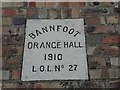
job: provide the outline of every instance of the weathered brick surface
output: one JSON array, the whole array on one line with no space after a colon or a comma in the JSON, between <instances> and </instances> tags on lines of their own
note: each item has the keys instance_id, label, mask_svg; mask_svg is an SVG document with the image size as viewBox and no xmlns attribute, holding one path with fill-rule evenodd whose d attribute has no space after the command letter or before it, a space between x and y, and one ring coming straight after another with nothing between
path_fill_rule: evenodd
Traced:
<instances>
[{"instance_id":1,"label":"weathered brick surface","mask_svg":"<svg viewBox=\"0 0 120 90\"><path fill-rule=\"evenodd\" d=\"M52 6L57 7L58 5L58 3L56 2L45 2L46 7L54 7Z\"/></svg>"},{"instance_id":2,"label":"weathered brick surface","mask_svg":"<svg viewBox=\"0 0 120 90\"><path fill-rule=\"evenodd\" d=\"M37 18L38 17L37 13L37 9L35 8L28 8L27 14L28 18Z\"/></svg>"},{"instance_id":3,"label":"weathered brick surface","mask_svg":"<svg viewBox=\"0 0 120 90\"><path fill-rule=\"evenodd\" d=\"M43 7L47 4L44 2L38 2L36 3L36 7L40 8L38 7Z\"/></svg>"},{"instance_id":4,"label":"weathered brick surface","mask_svg":"<svg viewBox=\"0 0 120 90\"><path fill-rule=\"evenodd\" d=\"M28 90L29 84L27 83L4 83L2 88L5 89L15 89L19 90L23 89Z\"/></svg>"},{"instance_id":5,"label":"weathered brick surface","mask_svg":"<svg viewBox=\"0 0 120 90\"><path fill-rule=\"evenodd\" d=\"M2 70L2 57L0 57L0 70Z\"/></svg>"},{"instance_id":6,"label":"weathered brick surface","mask_svg":"<svg viewBox=\"0 0 120 90\"><path fill-rule=\"evenodd\" d=\"M36 2L29 2L29 7L36 7Z\"/></svg>"},{"instance_id":7,"label":"weathered brick surface","mask_svg":"<svg viewBox=\"0 0 120 90\"><path fill-rule=\"evenodd\" d=\"M104 25L108 22L106 22L106 17L104 16L100 16L100 24Z\"/></svg>"},{"instance_id":8,"label":"weathered brick surface","mask_svg":"<svg viewBox=\"0 0 120 90\"><path fill-rule=\"evenodd\" d=\"M99 18L97 17L87 17L85 20L86 24L89 25L94 25L98 23L99 22Z\"/></svg>"},{"instance_id":9,"label":"weathered brick surface","mask_svg":"<svg viewBox=\"0 0 120 90\"><path fill-rule=\"evenodd\" d=\"M120 62L119 58L110 58L111 65L116 66L120 66Z\"/></svg>"},{"instance_id":10,"label":"weathered brick surface","mask_svg":"<svg viewBox=\"0 0 120 90\"><path fill-rule=\"evenodd\" d=\"M15 26L17 27L13 26L6 26L2 27L2 34L5 35L9 35L14 36L18 34L19 35L24 35L25 33L25 27Z\"/></svg>"},{"instance_id":11,"label":"weathered brick surface","mask_svg":"<svg viewBox=\"0 0 120 90\"><path fill-rule=\"evenodd\" d=\"M38 10L38 18L43 19L47 18L48 16L48 10L46 9L40 9L42 10Z\"/></svg>"},{"instance_id":12,"label":"weathered brick surface","mask_svg":"<svg viewBox=\"0 0 120 90\"><path fill-rule=\"evenodd\" d=\"M13 24L16 25L25 25L26 23L26 19L24 18L13 18L12 21Z\"/></svg>"},{"instance_id":13,"label":"weathered brick surface","mask_svg":"<svg viewBox=\"0 0 120 90\"><path fill-rule=\"evenodd\" d=\"M100 25L102 26L96 26L96 31L95 29L94 33L115 33L115 27L113 26L108 25L110 26L104 26Z\"/></svg>"},{"instance_id":14,"label":"weathered brick surface","mask_svg":"<svg viewBox=\"0 0 120 90\"><path fill-rule=\"evenodd\" d=\"M86 42L88 45L97 44L101 44L103 36L104 35L99 35L95 34L97 35L91 35L87 37L86 38Z\"/></svg>"},{"instance_id":15,"label":"weathered brick surface","mask_svg":"<svg viewBox=\"0 0 120 90\"><path fill-rule=\"evenodd\" d=\"M92 69L103 68L107 67L107 59L103 57L89 57L88 60L89 68Z\"/></svg>"},{"instance_id":16,"label":"weathered brick surface","mask_svg":"<svg viewBox=\"0 0 120 90\"><path fill-rule=\"evenodd\" d=\"M12 72L12 79L17 80L21 79L20 78L20 70L13 69Z\"/></svg>"},{"instance_id":17,"label":"weathered brick surface","mask_svg":"<svg viewBox=\"0 0 120 90\"><path fill-rule=\"evenodd\" d=\"M52 9L50 10L50 14L49 18L54 19L58 18L58 10L56 9Z\"/></svg>"},{"instance_id":18,"label":"weathered brick surface","mask_svg":"<svg viewBox=\"0 0 120 90\"><path fill-rule=\"evenodd\" d=\"M80 14L81 11L81 10L77 8L73 8L72 11L72 18L78 19L79 17L80 19L80 15L81 13Z\"/></svg>"},{"instance_id":19,"label":"weathered brick surface","mask_svg":"<svg viewBox=\"0 0 120 90\"><path fill-rule=\"evenodd\" d=\"M120 77L119 70L120 63L119 56L119 49L118 47L120 43L120 30L119 19L118 15L120 14L120 10L118 6L118 2L115 3L111 2L57 2L34 2L34 0L30 2L4 2L2 5L2 11L1 9L2 14L2 18L1 19L3 27L1 28L0 26L0 31L3 35L0 34L0 43L2 47L0 45L0 51L2 51L2 53L0 53L0 62L3 61L0 65L0 69L3 69L3 74L1 70L0 73L1 81L3 78L3 88L21 88L30 88L35 88L35 90L47 90L44 88L67 88L65 87L72 88L80 88L78 87L87 88L108 88L113 87L111 88L117 87L118 83L119 85L118 77ZM60 86L60 82L56 81L51 83L52 82L45 81L44 83L35 81L36 82L21 82L20 78L21 70L23 49L25 33L26 24L26 20L29 19L80 19L78 18L83 18L85 22L85 27L86 45L87 57L89 68L88 66L90 77L90 81L79 81L79 83L76 81L70 81L72 82L66 81L61 81L63 82Z\"/></svg>"},{"instance_id":20,"label":"weathered brick surface","mask_svg":"<svg viewBox=\"0 0 120 90\"><path fill-rule=\"evenodd\" d=\"M2 14L4 16L13 16L17 15L17 10L15 9L3 9Z\"/></svg>"},{"instance_id":21,"label":"weathered brick surface","mask_svg":"<svg viewBox=\"0 0 120 90\"><path fill-rule=\"evenodd\" d=\"M2 25L11 25L12 23L11 18L7 17L3 17L2 20Z\"/></svg>"},{"instance_id":22,"label":"weathered brick surface","mask_svg":"<svg viewBox=\"0 0 120 90\"><path fill-rule=\"evenodd\" d=\"M8 35L4 35L2 39L3 39L3 43L1 44L6 45L12 44L15 45L15 44L18 45L16 44L20 45L24 43L24 37L22 36L14 35L16 36L12 35L14 36Z\"/></svg>"},{"instance_id":23,"label":"weathered brick surface","mask_svg":"<svg viewBox=\"0 0 120 90\"><path fill-rule=\"evenodd\" d=\"M8 9L4 8L6 9L2 9L2 16L9 16L7 17L18 16L16 15L21 16L25 16L26 14L26 9L24 8L17 8L19 9L12 8Z\"/></svg>"},{"instance_id":24,"label":"weathered brick surface","mask_svg":"<svg viewBox=\"0 0 120 90\"><path fill-rule=\"evenodd\" d=\"M116 35L117 36L108 36L104 37L103 42L105 44L116 44L120 43L120 36Z\"/></svg>"},{"instance_id":25,"label":"weathered brick surface","mask_svg":"<svg viewBox=\"0 0 120 90\"><path fill-rule=\"evenodd\" d=\"M94 69L89 71L90 75L90 78L93 79L100 79L101 78L101 74L102 70L100 69Z\"/></svg>"},{"instance_id":26,"label":"weathered brick surface","mask_svg":"<svg viewBox=\"0 0 120 90\"><path fill-rule=\"evenodd\" d=\"M120 69L109 69L109 73L111 78L119 78L120 76L119 71L120 73Z\"/></svg>"},{"instance_id":27,"label":"weathered brick surface","mask_svg":"<svg viewBox=\"0 0 120 90\"><path fill-rule=\"evenodd\" d=\"M84 2L69 2L69 5L70 7L74 7L81 8L86 6L86 3Z\"/></svg>"},{"instance_id":28,"label":"weathered brick surface","mask_svg":"<svg viewBox=\"0 0 120 90\"><path fill-rule=\"evenodd\" d=\"M10 76L10 71L8 70L2 70L4 71L0 70L0 73L2 73L0 76L1 77L2 77L2 80L9 80ZM1 75L2 75L3 76L1 76Z\"/></svg>"},{"instance_id":29,"label":"weathered brick surface","mask_svg":"<svg viewBox=\"0 0 120 90\"><path fill-rule=\"evenodd\" d=\"M29 4L26 2L2 2L2 7L6 7L4 8L9 7L25 7Z\"/></svg>"},{"instance_id":30,"label":"weathered brick surface","mask_svg":"<svg viewBox=\"0 0 120 90\"><path fill-rule=\"evenodd\" d=\"M119 51L118 48L119 47L114 46L116 47L104 46L100 46L96 48L95 49L93 53L95 55L102 55L105 56L103 55L110 56L118 56Z\"/></svg>"},{"instance_id":31,"label":"weathered brick surface","mask_svg":"<svg viewBox=\"0 0 120 90\"><path fill-rule=\"evenodd\" d=\"M61 12L61 18L64 19L68 19L71 15L70 11L72 10L70 9L62 9Z\"/></svg>"},{"instance_id":32,"label":"weathered brick surface","mask_svg":"<svg viewBox=\"0 0 120 90\"><path fill-rule=\"evenodd\" d=\"M44 90L48 89L49 87L49 89L52 88L62 88L62 86L58 83L38 83L34 84L34 86L35 90L38 90L38 88Z\"/></svg>"},{"instance_id":33,"label":"weathered brick surface","mask_svg":"<svg viewBox=\"0 0 120 90\"><path fill-rule=\"evenodd\" d=\"M118 22L118 16L108 16L107 19L107 23L110 24L117 24Z\"/></svg>"},{"instance_id":34,"label":"weathered brick surface","mask_svg":"<svg viewBox=\"0 0 120 90\"><path fill-rule=\"evenodd\" d=\"M4 60L3 58L3 69L17 69L21 67L22 59L20 56L16 56L11 55L7 56ZM3 73L3 75L4 75L4 74Z\"/></svg>"}]
</instances>

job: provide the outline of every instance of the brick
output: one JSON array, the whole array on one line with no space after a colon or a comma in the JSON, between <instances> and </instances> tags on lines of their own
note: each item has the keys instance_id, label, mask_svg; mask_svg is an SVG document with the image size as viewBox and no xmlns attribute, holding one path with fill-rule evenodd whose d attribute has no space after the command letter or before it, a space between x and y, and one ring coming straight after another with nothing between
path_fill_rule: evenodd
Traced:
<instances>
[{"instance_id":1,"label":"brick","mask_svg":"<svg viewBox=\"0 0 120 90\"><path fill-rule=\"evenodd\" d=\"M110 82L110 87L113 88L119 88L120 82L120 80L115 80Z\"/></svg>"},{"instance_id":2,"label":"brick","mask_svg":"<svg viewBox=\"0 0 120 90\"><path fill-rule=\"evenodd\" d=\"M120 73L120 69L109 69L110 78L117 78L117 80L120 76L119 71Z\"/></svg>"},{"instance_id":3,"label":"brick","mask_svg":"<svg viewBox=\"0 0 120 90\"><path fill-rule=\"evenodd\" d=\"M83 14L84 15L90 16L88 15L92 16L90 15L94 16L93 15L95 16L101 14L99 15L104 14L108 14L109 13L108 9L107 9L104 7L98 7L100 8L94 7L91 7L84 9Z\"/></svg>"},{"instance_id":4,"label":"brick","mask_svg":"<svg viewBox=\"0 0 120 90\"><path fill-rule=\"evenodd\" d=\"M94 57L94 60L98 63L99 67L106 67L106 58L100 57Z\"/></svg>"},{"instance_id":5,"label":"brick","mask_svg":"<svg viewBox=\"0 0 120 90\"><path fill-rule=\"evenodd\" d=\"M95 49L93 53L95 55L100 55L113 56L118 56L119 50L118 52L118 47L114 46L100 46L96 48Z\"/></svg>"},{"instance_id":6,"label":"brick","mask_svg":"<svg viewBox=\"0 0 120 90\"><path fill-rule=\"evenodd\" d=\"M68 19L71 15L70 11L72 10L69 9L62 9L61 12L61 18L64 19Z\"/></svg>"},{"instance_id":7,"label":"brick","mask_svg":"<svg viewBox=\"0 0 120 90\"><path fill-rule=\"evenodd\" d=\"M37 90L39 88L41 90L42 90L42 88L41 83L35 83L34 86L34 90Z\"/></svg>"},{"instance_id":8,"label":"brick","mask_svg":"<svg viewBox=\"0 0 120 90\"><path fill-rule=\"evenodd\" d=\"M2 9L2 15L5 16L16 16L18 12L17 13L17 9L12 9L6 8L8 9Z\"/></svg>"},{"instance_id":9,"label":"brick","mask_svg":"<svg viewBox=\"0 0 120 90\"><path fill-rule=\"evenodd\" d=\"M33 19L38 17L38 13L36 8L28 8L28 13L27 11L28 18L33 18Z\"/></svg>"},{"instance_id":10,"label":"brick","mask_svg":"<svg viewBox=\"0 0 120 90\"><path fill-rule=\"evenodd\" d=\"M2 45L2 34L0 34L0 48Z\"/></svg>"},{"instance_id":11,"label":"brick","mask_svg":"<svg viewBox=\"0 0 120 90\"><path fill-rule=\"evenodd\" d=\"M16 36L18 37L14 37L10 38L13 40L11 40L11 44L19 45L23 45L24 43L24 36Z\"/></svg>"},{"instance_id":12,"label":"brick","mask_svg":"<svg viewBox=\"0 0 120 90\"><path fill-rule=\"evenodd\" d=\"M114 6L116 4L113 2L101 2L100 5L103 6Z\"/></svg>"},{"instance_id":13,"label":"brick","mask_svg":"<svg viewBox=\"0 0 120 90\"><path fill-rule=\"evenodd\" d=\"M24 88L24 90L28 90L29 84L27 83L15 83L11 82L13 83L3 83L3 89L9 89L7 88L12 89L20 90Z\"/></svg>"},{"instance_id":14,"label":"brick","mask_svg":"<svg viewBox=\"0 0 120 90\"><path fill-rule=\"evenodd\" d=\"M46 7L54 7L52 6L57 7L58 5L58 3L56 2L46 2Z\"/></svg>"},{"instance_id":15,"label":"brick","mask_svg":"<svg viewBox=\"0 0 120 90\"><path fill-rule=\"evenodd\" d=\"M2 70L2 57L0 57L0 70Z\"/></svg>"},{"instance_id":16,"label":"brick","mask_svg":"<svg viewBox=\"0 0 120 90\"><path fill-rule=\"evenodd\" d=\"M7 70L2 70L2 71L0 70L0 73L2 73L2 76L0 75L0 79L2 77L2 80L9 80L10 77L10 71ZM1 79L0 80L1 80Z\"/></svg>"},{"instance_id":17,"label":"brick","mask_svg":"<svg viewBox=\"0 0 120 90\"><path fill-rule=\"evenodd\" d=\"M110 25L109 26L105 26L101 25L103 26L96 26L96 30L92 33L115 33L115 29L114 26Z\"/></svg>"},{"instance_id":18,"label":"brick","mask_svg":"<svg viewBox=\"0 0 120 90\"><path fill-rule=\"evenodd\" d=\"M24 8L19 8L18 11L18 15L22 16L26 16L27 12L28 11Z\"/></svg>"},{"instance_id":19,"label":"brick","mask_svg":"<svg viewBox=\"0 0 120 90\"><path fill-rule=\"evenodd\" d=\"M41 83L41 85L42 89L53 88L62 88L62 86L58 83ZM37 86L40 87L40 84L38 84L34 86L37 87Z\"/></svg>"},{"instance_id":20,"label":"brick","mask_svg":"<svg viewBox=\"0 0 120 90\"><path fill-rule=\"evenodd\" d=\"M107 23L110 24L117 24L118 22L118 16L108 16L107 19Z\"/></svg>"},{"instance_id":21,"label":"brick","mask_svg":"<svg viewBox=\"0 0 120 90\"><path fill-rule=\"evenodd\" d=\"M76 8L73 8L72 11L72 18L80 18L80 9Z\"/></svg>"},{"instance_id":22,"label":"brick","mask_svg":"<svg viewBox=\"0 0 120 90\"><path fill-rule=\"evenodd\" d=\"M27 6L26 2L3 2L2 5L2 7L23 7Z\"/></svg>"},{"instance_id":23,"label":"brick","mask_svg":"<svg viewBox=\"0 0 120 90\"><path fill-rule=\"evenodd\" d=\"M14 7L26 7L27 6L27 2L14 2Z\"/></svg>"},{"instance_id":24,"label":"brick","mask_svg":"<svg viewBox=\"0 0 120 90\"><path fill-rule=\"evenodd\" d=\"M36 7L40 8L38 7L42 7L46 6L46 3L44 2L37 2L36 5Z\"/></svg>"},{"instance_id":25,"label":"brick","mask_svg":"<svg viewBox=\"0 0 120 90\"><path fill-rule=\"evenodd\" d=\"M42 19L44 19L48 17L48 10L46 9L42 9L38 11L38 15L39 13L38 17Z\"/></svg>"},{"instance_id":26,"label":"brick","mask_svg":"<svg viewBox=\"0 0 120 90\"><path fill-rule=\"evenodd\" d=\"M29 2L29 7L36 7L36 2Z\"/></svg>"},{"instance_id":27,"label":"brick","mask_svg":"<svg viewBox=\"0 0 120 90\"><path fill-rule=\"evenodd\" d=\"M69 2L69 6L72 7L76 7L80 8L81 7L85 7L86 5L86 3L84 2Z\"/></svg>"},{"instance_id":28,"label":"brick","mask_svg":"<svg viewBox=\"0 0 120 90\"><path fill-rule=\"evenodd\" d=\"M87 46L87 55L93 55L94 50L96 47L89 46L88 48Z\"/></svg>"},{"instance_id":29,"label":"brick","mask_svg":"<svg viewBox=\"0 0 120 90\"><path fill-rule=\"evenodd\" d=\"M6 26L2 27L2 34L6 35L10 35L15 36L16 34L20 35L24 35L25 33L25 29L26 28L22 27L17 26L19 27L9 26Z\"/></svg>"},{"instance_id":30,"label":"brick","mask_svg":"<svg viewBox=\"0 0 120 90\"><path fill-rule=\"evenodd\" d=\"M111 65L118 66L120 66L120 62L119 58L110 58Z\"/></svg>"},{"instance_id":31,"label":"brick","mask_svg":"<svg viewBox=\"0 0 120 90\"><path fill-rule=\"evenodd\" d=\"M7 44L11 45L11 44L15 45L19 44L17 45L23 45L24 43L24 36L17 36L19 35L12 36L8 35L4 35L2 39L3 39L3 43L1 44L5 45L9 45Z\"/></svg>"},{"instance_id":32,"label":"brick","mask_svg":"<svg viewBox=\"0 0 120 90\"><path fill-rule=\"evenodd\" d=\"M2 16L3 12L2 14L2 9L0 9L0 16ZM0 5L1 5L1 4L0 3Z\"/></svg>"},{"instance_id":33,"label":"brick","mask_svg":"<svg viewBox=\"0 0 120 90\"><path fill-rule=\"evenodd\" d=\"M91 1L90 6L99 6L100 4L100 2L92 2Z\"/></svg>"},{"instance_id":34,"label":"brick","mask_svg":"<svg viewBox=\"0 0 120 90\"><path fill-rule=\"evenodd\" d=\"M86 24L89 25L94 25L98 24L99 20L98 17L89 17L85 19Z\"/></svg>"},{"instance_id":35,"label":"brick","mask_svg":"<svg viewBox=\"0 0 120 90\"><path fill-rule=\"evenodd\" d=\"M120 25L117 25L116 28L116 33L117 31L120 35Z\"/></svg>"},{"instance_id":36,"label":"brick","mask_svg":"<svg viewBox=\"0 0 120 90\"><path fill-rule=\"evenodd\" d=\"M0 46L0 58L2 55L2 46Z\"/></svg>"},{"instance_id":37,"label":"brick","mask_svg":"<svg viewBox=\"0 0 120 90\"><path fill-rule=\"evenodd\" d=\"M95 44L101 44L103 36L104 35L100 35L96 34L95 35L91 35L86 37L86 43L90 45Z\"/></svg>"},{"instance_id":38,"label":"brick","mask_svg":"<svg viewBox=\"0 0 120 90\"><path fill-rule=\"evenodd\" d=\"M9 36L5 36L3 35L2 41L2 45L4 45L10 43L9 38L11 37Z\"/></svg>"},{"instance_id":39,"label":"brick","mask_svg":"<svg viewBox=\"0 0 120 90\"><path fill-rule=\"evenodd\" d=\"M23 46L13 46L11 51L12 51L16 52L13 54L18 55L22 55L23 51Z\"/></svg>"},{"instance_id":40,"label":"brick","mask_svg":"<svg viewBox=\"0 0 120 90\"><path fill-rule=\"evenodd\" d=\"M12 20L12 24L17 25L25 25L26 23L26 19L24 18L13 18Z\"/></svg>"},{"instance_id":41,"label":"brick","mask_svg":"<svg viewBox=\"0 0 120 90\"><path fill-rule=\"evenodd\" d=\"M8 56L12 54L13 55L22 55L23 51L23 46L3 46L3 50L2 48L3 52L3 55L1 56Z\"/></svg>"},{"instance_id":42,"label":"brick","mask_svg":"<svg viewBox=\"0 0 120 90\"><path fill-rule=\"evenodd\" d=\"M13 70L12 71L12 79L17 80L21 79L20 78L20 70L15 70L17 69Z\"/></svg>"},{"instance_id":43,"label":"brick","mask_svg":"<svg viewBox=\"0 0 120 90\"><path fill-rule=\"evenodd\" d=\"M15 83L3 83L2 87L3 89L8 88L10 89L11 87L11 89L16 88L17 84Z\"/></svg>"},{"instance_id":44,"label":"brick","mask_svg":"<svg viewBox=\"0 0 120 90\"><path fill-rule=\"evenodd\" d=\"M0 24L1 22L0 27L1 29L3 24L2 25L3 22L3 18L0 18Z\"/></svg>"},{"instance_id":45,"label":"brick","mask_svg":"<svg viewBox=\"0 0 120 90\"><path fill-rule=\"evenodd\" d=\"M2 2L2 7L13 7L13 2Z\"/></svg>"},{"instance_id":46,"label":"brick","mask_svg":"<svg viewBox=\"0 0 120 90\"><path fill-rule=\"evenodd\" d=\"M59 2L58 5L59 3L59 7L69 7L69 2Z\"/></svg>"},{"instance_id":47,"label":"brick","mask_svg":"<svg viewBox=\"0 0 120 90\"><path fill-rule=\"evenodd\" d=\"M11 25L12 24L11 19L12 18L4 17L2 19L2 25Z\"/></svg>"},{"instance_id":48,"label":"brick","mask_svg":"<svg viewBox=\"0 0 120 90\"><path fill-rule=\"evenodd\" d=\"M101 69L93 69L89 71L90 75L90 79L100 79L101 77Z\"/></svg>"},{"instance_id":49,"label":"brick","mask_svg":"<svg viewBox=\"0 0 120 90\"><path fill-rule=\"evenodd\" d=\"M17 84L16 88L19 88L20 90L23 89L28 90L29 86L29 83L25 82L24 82Z\"/></svg>"},{"instance_id":50,"label":"brick","mask_svg":"<svg viewBox=\"0 0 120 90\"><path fill-rule=\"evenodd\" d=\"M3 69L16 69L21 67L21 64L22 60L21 62L22 57L18 56L14 57L16 56L12 57L14 56L7 56L6 59L8 60L3 60Z\"/></svg>"},{"instance_id":51,"label":"brick","mask_svg":"<svg viewBox=\"0 0 120 90\"><path fill-rule=\"evenodd\" d=\"M120 14L120 8L116 7L115 9L114 7L113 13L118 14Z\"/></svg>"},{"instance_id":52,"label":"brick","mask_svg":"<svg viewBox=\"0 0 120 90\"><path fill-rule=\"evenodd\" d=\"M50 12L50 18L56 19L58 16L58 10L56 9L51 9Z\"/></svg>"},{"instance_id":53,"label":"brick","mask_svg":"<svg viewBox=\"0 0 120 90\"><path fill-rule=\"evenodd\" d=\"M101 74L101 78L110 78L109 72L108 69L102 69Z\"/></svg>"},{"instance_id":54,"label":"brick","mask_svg":"<svg viewBox=\"0 0 120 90\"><path fill-rule=\"evenodd\" d=\"M88 57L89 68L92 69L102 68L106 67L106 58L100 57Z\"/></svg>"},{"instance_id":55,"label":"brick","mask_svg":"<svg viewBox=\"0 0 120 90\"><path fill-rule=\"evenodd\" d=\"M103 38L103 43L106 44L119 44L120 42L120 36L116 35L117 36L107 36Z\"/></svg>"},{"instance_id":56,"label":"brick","mask_svg":"<svg viewBox=\"0 0 120 90\"><path fill-rule=\"evenodd\" d=\"M2 28L4 27L0 27L0 34L2 34ZM1 23L1 22L0 21L0 23Z\"/></svg>"},{"instance_id":57,"label":"brick","mask_svg":"<svg viewBox=\"0 0 120 90\"><path fill-rule=\"evenodd\" d=\"M2 90L2 83L0 83L0 90Z\"/></svg>"},{"instance_id":58,"label":"brick","mask_svg":"<svg viewBox=\"0 0 120 90\"><path fill-rule=\"evenodd\" d=\"M1 56L3 56L4 58L6 50L6 46L1 46L3 47L0 47L2 49L1 52L2 50Z\"/></svg>"},{"instance_id":59,"label":"brick","mask_svg":"<svg viewBox=\"0 0 120 90\"><path fill-rule=\"evenodd\" d=\"M100 23L104 25L105 23L106 25L106 20L105 16L101 16L100 19Z\"/></svg>"},{"instance_id":60,"label":"brick","mask_svg":"<svg viewBox=\"0 0 120 90\"><path fill-rule=\"evenodd\" d=\"M89 25L85 27L85 30L87 34L94 34L92 33L96 30L96 26L92 25Z\"/></svg>"},{"instance_id":61,"label":"brick","mask_svg":"<svg viewBox=\"0 0 120 90\"><path fill-rule=\"evenodd\" d=\"M2 46L2 56L4 57L5 56L9 56L11 54L10 51L7 50L12 47L8 46Z\"/></svg>"}]
</instances>

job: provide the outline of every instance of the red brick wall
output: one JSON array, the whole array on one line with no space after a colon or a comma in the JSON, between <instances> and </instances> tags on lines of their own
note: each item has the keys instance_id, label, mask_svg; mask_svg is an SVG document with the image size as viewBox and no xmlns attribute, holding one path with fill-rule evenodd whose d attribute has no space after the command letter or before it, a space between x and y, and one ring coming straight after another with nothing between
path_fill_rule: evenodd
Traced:
<instances>
[{"instance_id":1,"label":"red brick wall","mask_svg":"<svg viewBox=\"0 0 120 90\"><path fill-rule=\"evenodd\" d=\"M2 77L1 79L3 83L3 88L41 88L40 90L44 89L45 88L95 88L116 88L120 82L118 78L120 77L119 71L120 71L119 49L120 39L120 32L119 17L120 11L119 4L118 2L114 3L108 2L95 3L91 2L41 2L5 2L3 3L2 4L2 30L0 27L0 31L2 31L2 40L2 46L0 46L0 52L2 49L2 53L0 53L0 61L2 61L2 66L0 63L0 69L3 69L2 73ZM90 81L44 81L26 82L22 82L20 79L21 68L22 62L24 40L25 32L25 28L26 20L29 19L78 19L82 17L85 21L85 32L86 38L87 54L89 69L90 77ZM118 62L118 65L113 63Z\"/></svg>"}]
</instances>

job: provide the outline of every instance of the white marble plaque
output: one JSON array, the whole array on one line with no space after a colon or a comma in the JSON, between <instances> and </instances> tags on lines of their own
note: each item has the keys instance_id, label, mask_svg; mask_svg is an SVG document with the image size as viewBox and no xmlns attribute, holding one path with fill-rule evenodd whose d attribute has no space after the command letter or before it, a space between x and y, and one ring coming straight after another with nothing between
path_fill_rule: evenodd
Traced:
<instances>
[{"instance_id":1,"label":"white marble plaque","mask_svg":"<svg viewBox=\"0 0 120 90\"><path fill-rule=\"evenodd\" d=\"M85 38L84 29L84 20L82 19L63 19L45 20L38 19L34 20L27 20L26 30L25 41L23 58L22 73L21 81L25 81L44 80L81 80L88 79L88 70L86 54Z\"/></svg>"}]
</instances>

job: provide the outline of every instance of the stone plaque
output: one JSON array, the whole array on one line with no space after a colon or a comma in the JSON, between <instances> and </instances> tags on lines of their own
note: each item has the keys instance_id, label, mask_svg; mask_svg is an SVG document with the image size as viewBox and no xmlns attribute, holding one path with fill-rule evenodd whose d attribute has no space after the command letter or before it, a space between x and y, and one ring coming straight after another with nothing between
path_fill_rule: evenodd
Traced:
<instances>
[{"instance_id":1,"label":"stone plaque","mask_svg":"<svg viewBox=\"0 0 120 90\"><path fill-rule=\"evenodd\" d=\"M84 20L82 19L60 19L48 20L44 20L38 19L34 20L30 19L32 20L27 20L26 30L25 41L23 58L22 73L21 81L25 81L44 80L79 80L88 79L88 71L86 53L85 39L84 28Z\"/></svg>"}]
</instances>

